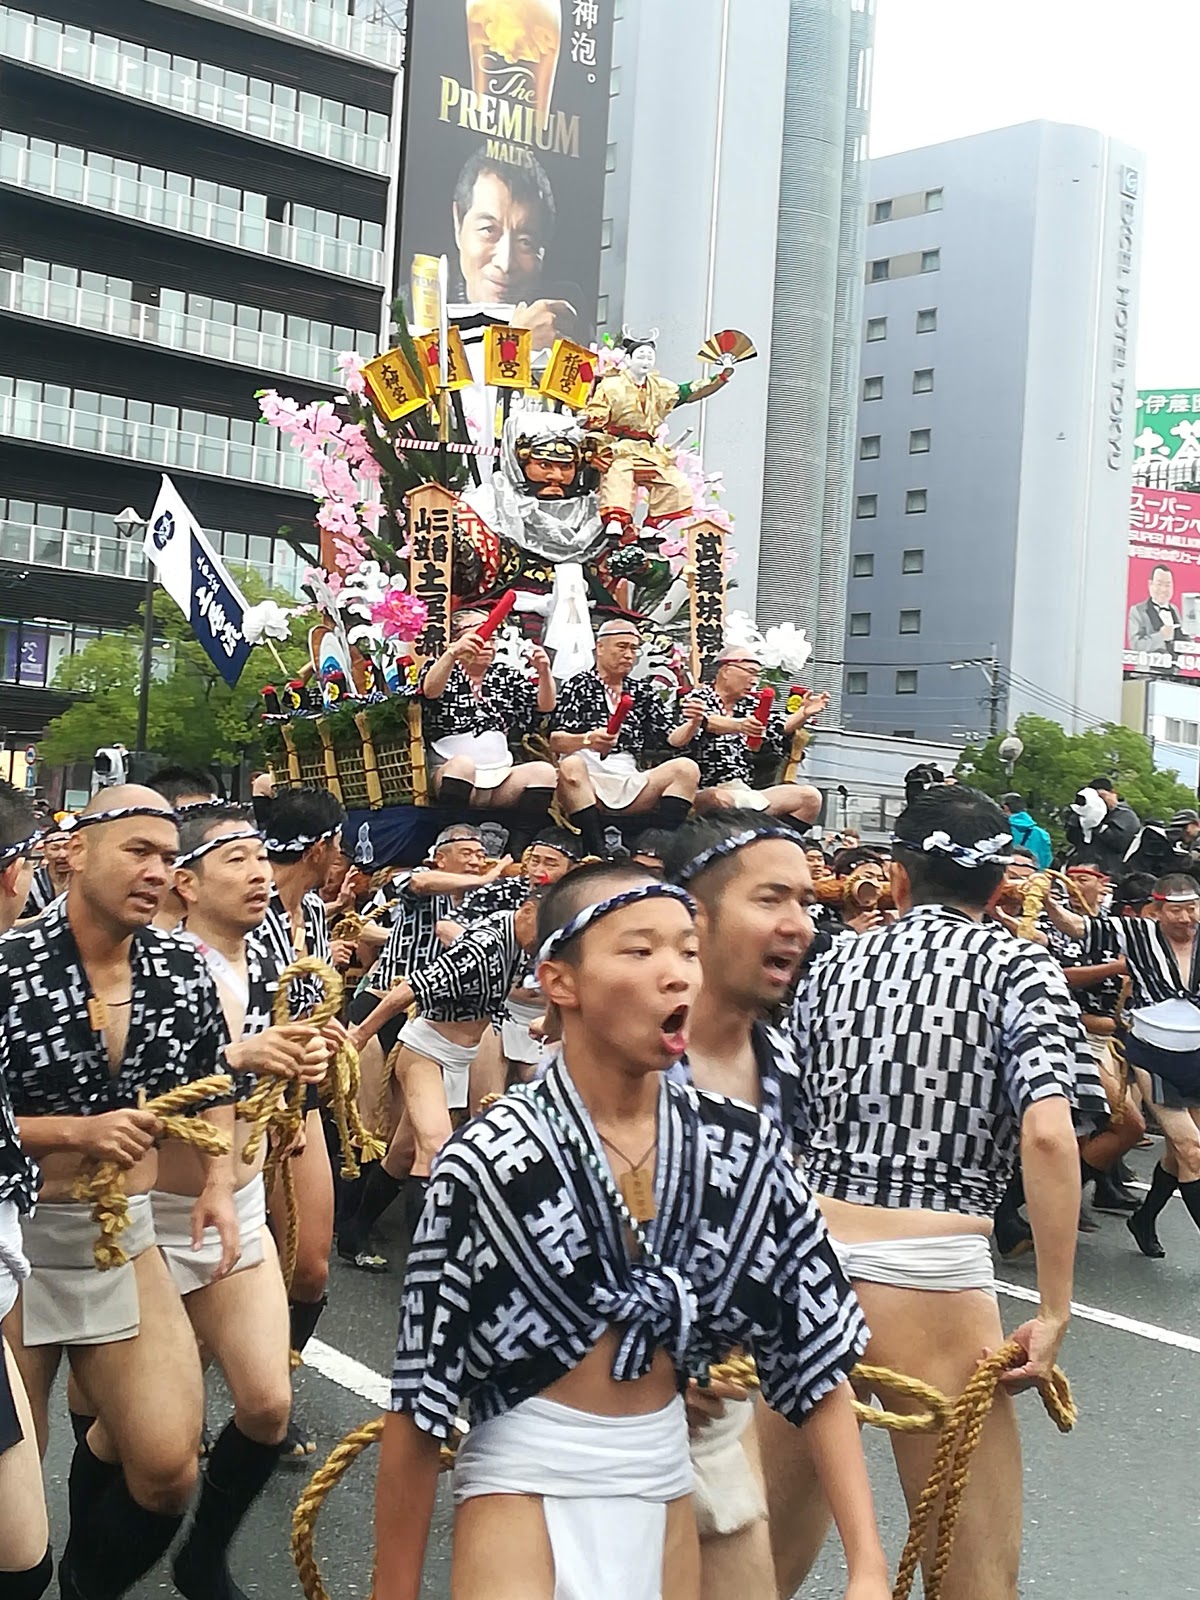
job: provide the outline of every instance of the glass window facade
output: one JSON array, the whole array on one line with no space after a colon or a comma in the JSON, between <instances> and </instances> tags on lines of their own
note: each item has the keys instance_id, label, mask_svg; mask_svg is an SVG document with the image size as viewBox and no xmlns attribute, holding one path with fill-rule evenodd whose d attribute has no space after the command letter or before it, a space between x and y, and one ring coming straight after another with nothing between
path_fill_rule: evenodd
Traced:
<instances>
[{"instance_id":1,"label":"glass window facade","mask_svg":"<svg viewBox=\"0 0 1200 1600\"><path fill-rule=\"evenodd\" d=\"M0 185L31 190L256 253L274 257L361 282L381 284L383 268L383 228L378 223L322 211L290 201L284 204L282 221L267 219L267 196L51 142L4 129L0 134Z\"/></svg>"}]
</instances>

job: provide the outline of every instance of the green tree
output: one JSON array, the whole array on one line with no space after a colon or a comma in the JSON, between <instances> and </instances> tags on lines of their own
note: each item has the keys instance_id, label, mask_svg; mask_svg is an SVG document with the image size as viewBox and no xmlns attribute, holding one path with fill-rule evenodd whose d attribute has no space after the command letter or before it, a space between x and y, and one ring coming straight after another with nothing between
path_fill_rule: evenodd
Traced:
<instances>
[{"instance_id":1,"label":"green tree","mask_svg":"<svg viewBox=\"0 0 1200 1600\"><path fill-rule=\"evenodd\" d=\"M966 746L958 763L956 776L996 798L1012 789L1021 794L1035 818L1048 829L1059 846L1064 837L1059 815L1078 791L1099 775L1111 776L1120 794L1144 820L1166 821L1177 808L1196 805L1196 796L1172 771L1160 772L1153 769L1151 745L1145 737L1126 727L1110 723L1077 735L1068 735L1057 722L1031 714L1018 719L1015 730L1025 747L1010 776L998 752L1003 735L992 737L980 748Z\"/></svg>"},{"instance_id":2,"label":"green tree","mask_svg":"<svg viewBox=\"0 0 1200 1600\"><path fill-rule=\"evenodd\" d=\"M230 690L196 639L188 621L163 590L155 595L156 633L167 642L168 672L151 682L147 724L147 746L170 763L205 766L234 764L258 743L262 706L260 689L268 682L281 686L279 666L264 644L253 648L237 686ZM97 747L119 743L135 747L142 637L140 629L103 636L61 662L53 686L80 696L80 700L51 721L39 746L40 758L50 766L91 759ZM275 644L291 676L297 673L307 658L305 621L295 619L289 640ZM286 595L269 592L253 572L238 574L238 582L250 604L270 596L286 606L294 603Z\"/></svg>"}]
</instances>

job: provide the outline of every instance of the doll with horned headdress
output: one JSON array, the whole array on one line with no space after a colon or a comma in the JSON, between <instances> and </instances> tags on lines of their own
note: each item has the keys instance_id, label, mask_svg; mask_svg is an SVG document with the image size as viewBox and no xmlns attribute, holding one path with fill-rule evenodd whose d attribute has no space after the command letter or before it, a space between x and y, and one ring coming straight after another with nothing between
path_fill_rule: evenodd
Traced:
<instances>
[{"instance_id":1,"label":"doll with horned headdress","mask_svg":"<svg viewBox=\"0 0 1200 1600\"><path fill-rule=\"evenodd\" d=\"M693 494L685 475L675 466L670 449L657 441L658 430L677 406L702 399L718 391L729 379L738 356L734 351L704 349L701 355L719 365L714 377L697 383L674 383L655 370L657 329L641 336L625 327L620 345L629 357L625 366L600 378L584 408L583 418L596 464L600 470L600 513L609 537L629 538L637 488L644 487L649 495L645 525L651 528L692 515Z\"/></svg>"}]
</instances>

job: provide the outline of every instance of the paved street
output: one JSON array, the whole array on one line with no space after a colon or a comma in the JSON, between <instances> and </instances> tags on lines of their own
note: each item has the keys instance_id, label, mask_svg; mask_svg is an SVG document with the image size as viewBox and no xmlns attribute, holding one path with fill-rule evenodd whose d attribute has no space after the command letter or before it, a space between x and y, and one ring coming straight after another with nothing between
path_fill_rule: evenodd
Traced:
<instances>
[{"instance_id":1,"label":"paved street","mask_svg":"<svg viewBox=\"0 0 1200 1600\"><path fill-rule=\"evenodd\" d=\"M1103 1218L1101 1233L1081 1239L1076 1302L1101 1319L1075 1317L1065 1360L1082 1414L1071 1437L1061 1438L1031 1395L1023 1401L1027 1502L1023 1596L1062 1600L1096 1594L1114 1600L1200 1596L1200 1505L1195 1492L1197 1420L1200 1415L1200 1243L1178 1200L1172 1200L1160 1230L1170 1257L1156 1264L1137 1255L1120 1220ZM319 1434L322 1457L339 1437L378 1408L344 1384L367 1388L390 1368L398 1278L369 1278L341 1270L335 1262L330 1307L321 1325L322 1346L315 1359L341 1382L307 1367L299 1381L299 1409ZM368 1455L331 1498L319 1531L318 1550L332 1600L367 1595L370 1575L373 1462ZM237 1552L236 1575L251 1600L275 1600L299 1592L287 1552L287 1522L304 1473L280 1473L248 1525ZM884 1441L872 1431L868 1445L889 1554L894 1560L903 1542L905 1519ZM48 1464L54 1526L61 1543L68 1455L66 1424L57 1427ZM424 1593L433 1600L449 1596L445 1490ZM840 1600L839 1559L831 1546L803 1592L805 1600ZM1019 1263L1002 1269L1002 1281L1027 1293L1033 1282L1032 1266ZM138 1600L175 1592L161 1574L137 1591ZM1028 1313L1021 1299L1004 1297L1005 1322L1013 1326ZM1157 1152L1136 1152L1135 1165L1147 1177ZM210 1401L210 1420L219 1426L224 1402L215 1392ZM1105 1316L1137 1323L1140 1333L1110 1324Z\"/></svg>"}]
</instances>

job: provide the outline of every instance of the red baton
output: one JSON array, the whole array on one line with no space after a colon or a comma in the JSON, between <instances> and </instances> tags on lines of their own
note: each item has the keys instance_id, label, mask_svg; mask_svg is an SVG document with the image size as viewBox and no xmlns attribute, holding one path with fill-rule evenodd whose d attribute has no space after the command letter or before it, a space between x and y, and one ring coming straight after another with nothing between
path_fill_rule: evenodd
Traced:
<instances>
[{"instance_id":1,"label":"red baton","mask_svg":"<svg viewBox=\"0 0 1200 1600\"><path fill-rule=\"evenodd\" d=\"M763 688L760 692L754 714L756 720L766 725L775 697L775 691L772 687L768 686ZM747 747L753 751L758 751L762 746L764 733L747 735Z\"/></svg>"},{"instance_id":2,"label":"red baton","mask_svg":"<svg viewBox=\"0 0 1200 1600\"><path fill-rule=\"evenodd\" d=\"M487 618L475 631L482 640L488 640L503 623L514 606L516 598L515 590L509 589L492 608Z\"/></svg>"},{"instance_id":3,"label":"red baton","mask_svg":"<svg viewBox=\"0 0 1200 1600\"><path fill-rule=\"evenodd\" d=\"M613 736L618 734L622 725L634 703L633 695L624 692L620 697L607 723L606 731L608 735Z\"/></svg>"}]
</instances>

